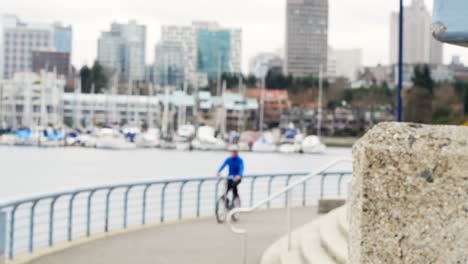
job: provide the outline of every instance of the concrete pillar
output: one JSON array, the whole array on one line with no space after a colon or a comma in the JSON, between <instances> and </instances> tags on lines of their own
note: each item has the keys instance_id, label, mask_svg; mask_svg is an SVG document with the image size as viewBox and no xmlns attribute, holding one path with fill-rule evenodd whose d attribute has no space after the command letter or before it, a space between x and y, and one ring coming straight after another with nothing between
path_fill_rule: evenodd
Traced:
<instances>
[{"instance_id":1,"label":"concrete pillar","mask_svg":"<svg viewBox=\"0 0 468 264\"><path fill-rule=\"evenodd\" d=\"M468 127L442 126L429 126L413 124L383 123L374 128L355 144L353 151L354 158L350 200L350 218L349 263L375 263L468 263Z\"/></svg>"},{"instance_id":2,"label":"concrete pillar","mask_svg":"<svg viewBox=\"0 0 468 264\"><path fill-rule=\"evenodd\" d=\"M0 264L4 264L6 261L6 233L7 217L5 212L1 212L0 210Z\"/></svg>"}]
</instances>

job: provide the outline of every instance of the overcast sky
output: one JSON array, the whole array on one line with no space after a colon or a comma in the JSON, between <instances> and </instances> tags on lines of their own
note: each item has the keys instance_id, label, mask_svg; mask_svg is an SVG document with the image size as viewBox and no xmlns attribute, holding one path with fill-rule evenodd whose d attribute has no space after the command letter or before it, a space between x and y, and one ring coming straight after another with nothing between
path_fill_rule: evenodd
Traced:
<instances>
[{"instance_id":1,"label":"overcast sky","mask_svg":"<svg viewBox=\"0 0 468 264\"><path fill-rule=\"evenodd\" d=\"M126 23L131 19L136 19L138 23L147 25L147 62L151 64L154 60L154 46L160 38L160 31L161 25L171 24L180 25L188 25L193 20L201 20L218 21L222 26L243 28L243 70L247 71L248 59L259 52L275 52L284 46L285 24L285 10L286 0L100 0L0 0L0 13L9 13L18 15L23 21L44 22L60 21L73 26L73 63L77 66L92 63L96 57L97 49L97 39L101 31L108 30L112 21ZM374 65L388 62L389 46L389 28L390 12L398 9L399 0L329 0L330 10L329 19L330 23L329 44L336 48L363 48L363 61L365 65ZM468 49L445 45L444 50L445 62L449 62L453 54L459 54L464 62L468 64ZM433 0L425 0L431 10ZM405 4L410 4L410 0L405 0Z\"/></svg>"}]
</instances>

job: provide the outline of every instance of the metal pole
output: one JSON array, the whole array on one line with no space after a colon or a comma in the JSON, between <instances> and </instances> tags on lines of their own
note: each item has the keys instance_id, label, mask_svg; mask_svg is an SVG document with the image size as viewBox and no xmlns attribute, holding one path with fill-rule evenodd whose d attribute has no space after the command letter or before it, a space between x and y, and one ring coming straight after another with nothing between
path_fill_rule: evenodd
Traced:
<instances>
[{"instance_id":1,"label":"metal pole","mask_svg":"<svg viewBox=\"0 0 468 264\"><path fill-rule=\"evenodd\" d=\"M243 264L247 264L247 253L246 255L247 247L247 235L245 232L241 237L241 252L242 262Z\"/></svg>"},{"instance_id":2,"label":"metal pole","mask_svg":"<svg viewBox=\"0 0 468 264\"><path fill-rule=\"evenodd\" d=\"M6 262L5 258L6 246L6 230L7 220L7 216L5 212L0 212L0 264L4 264Z\"/></svg>"},{"instance_id":3,"label":"metal pole","mask_svg":"<svg viewBox=\"0 0 468 264\"><path fill-rule=\"evenodd\" d=\"M287 197L287 209L286 214L287 232L288 236L287 247L288 252L291 251L292 245L292 236L291 231L292 227L291 226L291 206L292 190L290 190L286 193Z\"/></svg>"},{"instance_id":4,"label":"metal pole","mask_svg":"<svg viewBox=\"0 0 468 264\"><path fill-rule=\"evenodd\" d=\"M264 97L266 82L266 77L263 77L262 82L261 80L261 85L260 102L260 111L259 128L260 132L263 132L264 114L264 105L265 95Z\"/></svg>"},{"instance_id":5,"label":"metal pole","mask_svg":"<svg viewBox=\"0 0 468 264\"><path fill-rule=\"evenodd\" d=\"M403 116L402 101L401 94L402 90L403 74L403 37L404 25L403 27L404 19L404 15L403 0L400 0L400 6L399 27L399 55L398 76L397 101L397 120L398 122L402 122Z\"/></svg>"}]
</instances>

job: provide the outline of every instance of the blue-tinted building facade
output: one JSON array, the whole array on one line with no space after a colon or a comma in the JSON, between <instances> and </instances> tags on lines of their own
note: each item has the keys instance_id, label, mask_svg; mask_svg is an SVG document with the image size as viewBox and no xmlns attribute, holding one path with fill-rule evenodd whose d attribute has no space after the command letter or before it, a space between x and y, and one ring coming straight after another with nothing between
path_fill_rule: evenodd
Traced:
<instances>
[{"instance_id":1,"label":"blue-tinted building facade","mask_svg":"<svg viewBox=\"0 0 468 264\"><path fill-rule=\"evenodd\" d=\"M170 86L178 88L182 88L184 83L184 58L183 47L179 43L175 42L166 41L160 43L156 46L155 73L156 80L159 85L163 87Z\"/></svg>"},{"instance_id":2,"label":"blue-tinted building facade","mask_svg":"<svg viewBox=\"0 0 468 264\"><path fill-rule=\"evenodd\" d=\"M71 53L72 47L72 31L71 27L67 27L55 26L54 31L54 42L55 50L56 52Z\"/></svg>"},{"instance_id":3,"label":"blue-tinted building facade","mask_svg":"<svg viewBox=\"0 0 468 264\"><path fill-rule=\"evenodd\" d=\"M222 73L231 71L230 53L231 51L231 35L229 31L225 30L214 31L206 30L199 30L197 34L198 60L197 67L198 72L207 73L209 78L216 78L219 69Z\"/></svg>"}]
</instances>

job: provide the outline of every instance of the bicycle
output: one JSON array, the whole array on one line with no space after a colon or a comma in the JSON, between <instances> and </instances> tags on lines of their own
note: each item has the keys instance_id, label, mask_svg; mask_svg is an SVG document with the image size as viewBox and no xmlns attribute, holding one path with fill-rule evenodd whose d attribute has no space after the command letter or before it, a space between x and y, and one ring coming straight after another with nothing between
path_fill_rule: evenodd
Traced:
<instances>
[{"instance_id":1,"label":"bicycle","mask_svg":"<svg viewBox=\"0 0 468 264\"><path fill-rule=\"evenodd\" d=\"M239 196L235 200L234 197L234 193L235 192L231 191L229 196L227 185L226 183L226 188L224 194L219 197L216 203L215 211L217 222L221 224L225 222L226 218L230 211L236 208L240 208L241 206L241 201ZM236 214L232 216L232 220L234 221L238 221L239 220L239 216L240 215Z\"/></svg>"}]
</instances>

